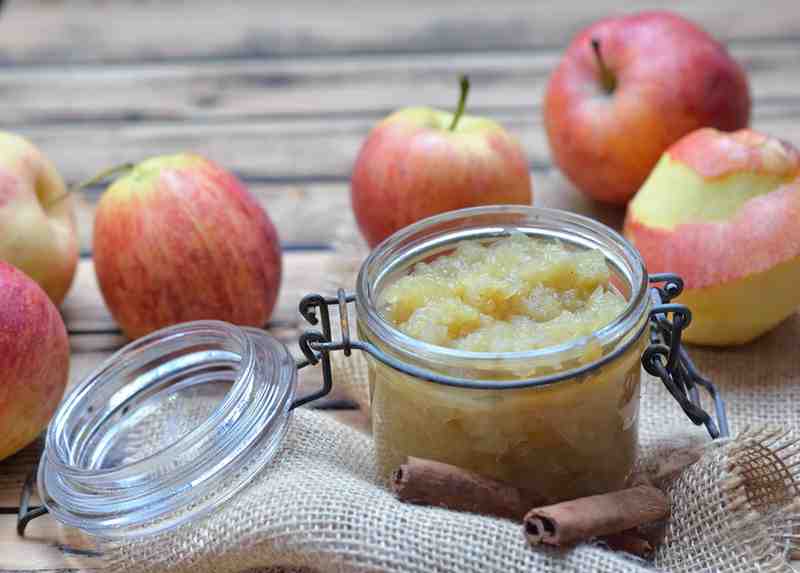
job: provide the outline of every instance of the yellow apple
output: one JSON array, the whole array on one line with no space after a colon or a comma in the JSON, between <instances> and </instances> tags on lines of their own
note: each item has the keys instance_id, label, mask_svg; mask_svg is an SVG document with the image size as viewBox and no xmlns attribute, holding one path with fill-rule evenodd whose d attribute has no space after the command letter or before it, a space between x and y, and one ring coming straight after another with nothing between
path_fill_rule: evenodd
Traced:
<instances>
[{"instance_id":1,"label":"yellow apple","mask_svg":"<svg viewBox=\"0 0 800 573\"><path fill-rule=\"evenodd\" d=\"M68 195L63 181L53 165L32 143L21 137L7 132L0 132L0 259L13 265L35 280L57 306L63 300L73 280L79 253L79 246L72 201Z\"/></svg>"},{"instance_id":2,"label":"yellow apple","mask_svg":"<svg viewBox=\"0 0 800 573\"><path fill-rule=\"evenodd\" d=\"M800 151L783 141L749 130L726 133L707 127L687 135L667 150L628 207L624 232L642 254L650 273L675 272L684 278L686 289L678 300L690 307L694 318L684 338L689 342L712 345L731 345L745 343L768 331L793 313L800 304Z\"/></svg>"}]
</instances>

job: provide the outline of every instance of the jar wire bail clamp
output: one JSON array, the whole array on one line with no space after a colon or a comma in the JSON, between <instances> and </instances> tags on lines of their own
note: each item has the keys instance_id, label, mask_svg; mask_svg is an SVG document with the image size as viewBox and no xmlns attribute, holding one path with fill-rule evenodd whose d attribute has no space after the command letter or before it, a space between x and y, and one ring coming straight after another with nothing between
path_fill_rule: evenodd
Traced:
<instances>
[{"instance_id":1,"label":"jar wire bail clamp","mask_svg":"<svg viewBox=\"0 0 800 573\"><path fill-rule=\"evenodd\" d=\"M349 357L353 349L365 352L381 363L407 375L443 385L463 388L494 389L528 388L549 385L582 375L611 362L628 349L631 343L622 344L596 361L571 370L528 379L505 381L483 381L449 376L402 362L367 341L350 339L348 304L356 301L356 296L339 289L335 297L326 297L319 294L311 294L304 297L299 304L299 312L310 325L320 325L321 330L308 330L299 337L299 347L305 357L295 363L298 370L310 365L321 364L323 383L319 390L292 400L290 410L328 395L334 386L330 353L339 350ZM724 403L714 384L700 373L681 343L682 330L690 323L691 313L686 306L670 302L682 291L683 281L675 274L653 274L648 277L652 306L649 313L650 343L644 351L641 360L646 372L659 378L687 416L696 425L704 425L713 439L729 437L729 432ZM23 536L28 522L49 512L45 506L30 507L30 502L36 470L25 481L22 488L17 521L17 534ZM330 306L337 306L342 340L334 342L330 312ZM714 417L703 408L699 388L703 388L714 403Z\"/></svg>"}]
</instances>

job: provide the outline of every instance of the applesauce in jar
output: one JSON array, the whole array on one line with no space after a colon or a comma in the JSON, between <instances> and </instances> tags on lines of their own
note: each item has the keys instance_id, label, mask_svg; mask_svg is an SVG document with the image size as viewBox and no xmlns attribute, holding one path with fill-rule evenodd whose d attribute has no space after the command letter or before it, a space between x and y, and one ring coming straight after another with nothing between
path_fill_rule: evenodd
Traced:
<instances>
[{"instance_id":1,"label":"applesauce in jar","mask_svg":"<svg viewBox=\"0 0 800 573\"><path fill-rule=\"evenodd\" d=\"M627 301L610 284L610 272L600 250L570 250L560 242L534 238L516 233L489 243L474 240L461 242L452 253L441 255L430 263L418 262L408 274L385 288L379 296L379 307L388 321L407 335L428 343L474 352L510 352L532 350L558 344L591 334L609 323L624 310Z\"/></svg>"},{"instance_id":2,"label":"applesauce in jar","mask_svg":"<svg viewBox=\"0 0 800 573\"><path fill-rule=\"evenodd\" d=\"M414 377L369 357L372 424L379 464L386 478L408 455L442 461L533 490L552 502L623 488L636 458L641 355L647 342L646 328L650 306L646 274L639 255L620 235L593 220L560 211L512 206L496 206L462 210L431 218L400 231L374 250L361 269L356 300L360 337L422 374Z\"/></svg>"}]
</instances>

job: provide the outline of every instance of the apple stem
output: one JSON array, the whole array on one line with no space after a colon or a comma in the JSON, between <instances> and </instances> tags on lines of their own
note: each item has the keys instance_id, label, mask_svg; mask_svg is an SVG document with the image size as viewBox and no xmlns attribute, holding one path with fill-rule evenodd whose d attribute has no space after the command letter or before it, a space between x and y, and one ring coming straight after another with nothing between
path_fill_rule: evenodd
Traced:
<instances>
[{"instance_id":1,"label":"apple stem","mask_svg":"<svg viewBox=\"0 0 800 573\"><path fill-rule=\"evenodd\" d=\"M454 131L465 110L466 101L470 86L469 78L465 75L461 75L459 79L460 91L460 95L457 108L449 128L450 131Z\"/></svg>"},{"instance_id":2,"label":"apple stem","mask_svg":"<svg viewBox=\"0 0 800 573\"><path fill-rule=\"evenodd\" d=\"M121 173L126 173L134 168L135 164L131 162L127 162L107 169L78 184L69 187L65 193L57 197L46 205L44 209L48 209L61 201L71 194L78 192L92 185L100 183L108 178Z\"/></svg>"},{"instance_id":3,"label":"apple stem","mask_svg":"<svg viewBox=\"0 0 800 573\"><path fill-rule=\"evenodd\" d=\"M592 48L600 70L600 77L603 88L607 93L612 94L616 86L616 79L604 60L601 49L601 44L599 39L593 38L591 41Z\"/></svg>"}]
</instances>

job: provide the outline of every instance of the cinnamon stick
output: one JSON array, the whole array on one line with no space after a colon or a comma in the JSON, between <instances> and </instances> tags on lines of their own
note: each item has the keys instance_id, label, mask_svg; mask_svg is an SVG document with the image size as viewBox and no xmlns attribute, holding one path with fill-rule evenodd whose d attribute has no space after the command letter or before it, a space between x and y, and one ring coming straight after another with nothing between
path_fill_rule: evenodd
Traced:
<instances>
[{"instance_id":1,"label":"cinnamon stick","mask_svg":"<svg viewBox=\"0 0 800 573\"><path fill-rule=\"evenodd\" d=\"M623 551L635 555L644 559L652 559L654 552L654 547L648 540L641 537L633 532L624 532L612 534L603 537L603 540L610 549L616 551Z\"/></svg>"},{"instance_id":2,"label":"cinnamon stick","mask_svg":"<svg viewBox=\"0 0 800 573\"><path fill-rule=\"evenodd\" d=\"M391 487L396 496L402 501L411 503L441 507L454 510L520 520L531 507L544 502L541 497L513 486L452 465L425 459L409 457L406 463L400 466L391 476Z\"/></svg>"},{"instance_id":3,"label":"cinnamon stick","mask_svg":"<svg viewBox=\"0 0 800 573\"><path fill-rule=\"evenodd\" d=\"M702 457L703 449L701 445L693 447L681 447L670 449L665 449L652 457L650 462L641 466L632 477L630 481L632 485L652 485L658 487L662 487L674 481L683 471L696 462Z\"/></svg>"},{"instance_id":4,"label":"cinnamon stick","mask_svg":"<svg viewBox=\"0 0 800 573\"><path fill-rule=\"evenodd\" d=\"M662 545L666 537L667 529L667 518L638 526L634 531L637 536L645 540L655 547Z\"/></svg>"},{"instance_id":5,"label":"cinnamon stick","mask_svg":"<svg viewBox=\"0 0 800 573\"><path fill-rule=\"evenodd\" d=\"M534 509L524 517L524 528L527 539L532 544L569 545L596 537L606 536L632 529L643 524L654 522L664 518L669 514L669 500L660 490L650 486L641 485L627 489L600 495L591 496Z\"/></svg>"}]
</instances>

